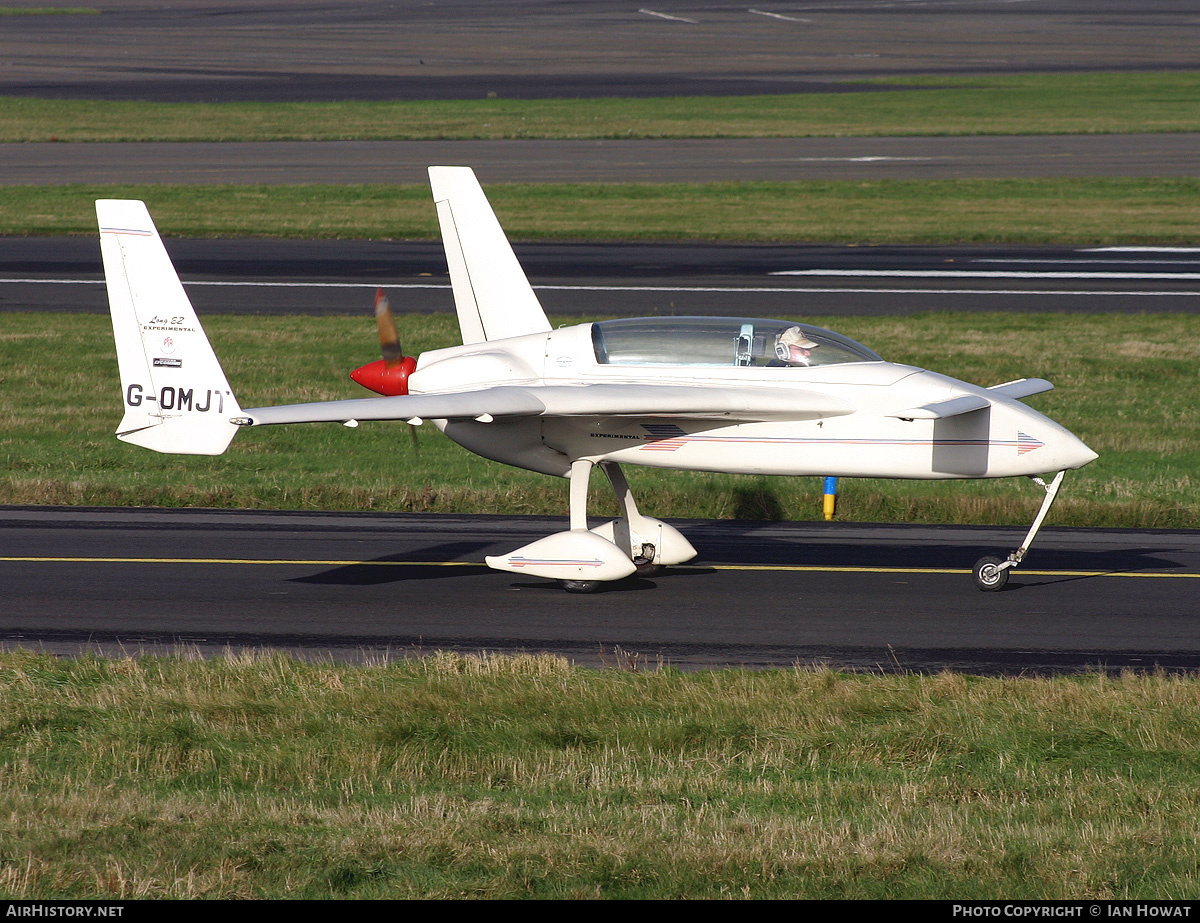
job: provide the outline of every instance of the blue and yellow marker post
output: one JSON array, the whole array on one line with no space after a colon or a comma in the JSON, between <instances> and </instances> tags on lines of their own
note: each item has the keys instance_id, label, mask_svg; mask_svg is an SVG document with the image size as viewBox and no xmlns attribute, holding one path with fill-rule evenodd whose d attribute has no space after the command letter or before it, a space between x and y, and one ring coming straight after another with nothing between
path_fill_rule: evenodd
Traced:
<instances>
[{"instance_id":1,"label":"blue and yellow marker post","mask_svg":"<svg viewBox=\"0 0 1200 923\"><path fill-rule=\"evenodd\" d=\"M823 507L825 521L833 520L836 507L836 492L837 478L832 476L824 478L824 498Z\"/></svg>"}]
</instances>

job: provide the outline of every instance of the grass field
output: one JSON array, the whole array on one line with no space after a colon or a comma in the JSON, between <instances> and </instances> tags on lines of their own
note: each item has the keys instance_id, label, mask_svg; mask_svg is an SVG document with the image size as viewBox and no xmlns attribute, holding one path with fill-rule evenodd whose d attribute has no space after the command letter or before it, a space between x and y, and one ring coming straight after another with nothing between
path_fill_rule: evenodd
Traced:
<instances>
[{"instance_id":1,"label":"grass field","mask_svg":"<svg viewBox=\"0 0 1200 923\"><path fill-rule=\"evenodd\" d=\"M0 16L41 16L64 15L97 15L101 12L96 8L84 7L4 6L0 8Z\"/></svg>"},{"instance_id":2,"label":"grass field","mask_svg":"<svg viewBox=\"0 0 1200 923\"><path fill-rule=\"evenodd\" d=\"M507 233L514 239L626 239L892 243L1174 244L1191 245L1200 240L1200 178L1061 178L994 180L777 182L685 184L500 184L486 190ZM438 231L427 185L270 186L69 186L0 186L0 235L96 234L94 201L99 198L130 198L146 200L161 232L169 236L437 239Z\"/></svg>"},{"instance_id":3,"label":"grass field","mask_svg":"<svg viewBox=\"0 0 1200 923\"><path fill-rule=\"evenodd\" d=\"M60 659L28 652L0 654L0 896L7 898L545 898L1192 899L1199 887L1200 680L1160 675L1042 679L839 675L825 670L721 671L695 674L581 670L553 657L462 657L446 654L374 667L302 663L280 656L233 656L203 663L187 659Z\"/></svg>"},{"instance_id":4,"label":"grass field","mask_svg":"<svg viewBox=\"0 0 1200 923\"><path fill-rule=\"evenodd\" d=\"M0 98L0 142L51 141L197 141L520 138L681 138L1167 132L1200 130L1200 73L1160 71L1146 72L888 78L888 92L863 82L864 92L757 96L522 100L489 99L419 102L236 103L164 103Z\"/></svg>"},{"instance_id":5,"label":"grass field","mask_svg":"<svg viewBox=\"0 0 1200 923\"><path fill-rule=\"evenodd\" d=\"M0 339L6 358L0 414L0 503L37 504L342 509L566 515L566 483L477 458L449 442L426 423L417 454L403 424L366 423L353 430L334 424L267 428L240 433L228 454L216 458L160 455L120 443L112 434L120 416L119 387L107 318L0 314ZM984 385L1038 375L1052 379L1059 389L1028 401L1074 431L1101 455L1099 460L1071 476L1051 520L1057 526L1196 527L1200 520L1200 321L1192 315L1094 316L1039 314L1002 315L933 313L907 318L803 318L858 338L891 360L912 363ZM371 319L216 316L203 319L243 406L365 396L346 376L349 370L378 356ZM846 520L1021 524L1029 522L1041 495L1023 481L911 482L842 479L839 515ZM693 518L820 519L818 479L760 478L631 468L631 481L649 515ZM451 315L400 316L402 341L424 351L456 343L457 327ZM612 499L597 482L593 511L600 516Z\"/></svg>"}]
</instances>

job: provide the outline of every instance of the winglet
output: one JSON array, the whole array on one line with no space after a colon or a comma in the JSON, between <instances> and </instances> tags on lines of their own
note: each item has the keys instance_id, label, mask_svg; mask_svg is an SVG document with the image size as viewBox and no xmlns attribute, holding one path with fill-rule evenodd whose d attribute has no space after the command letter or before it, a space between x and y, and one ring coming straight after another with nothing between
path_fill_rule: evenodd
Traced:
<instances>
[{"instance_id":1,"label":"winglet","mask_svg":"<svg viewBox=\"0 0 1200 923\"><path fill-rule=\"evenodd\" d=\"M986 389L990 392L1000 394L1014 399L1018 399L1046 392L1054 389L1054 384L1044 379L1034 378L1016 380L992 386Z\"/></svg>"},{"instance_id":2,"label":"winglet","mask_svg":"<svg viewBox=\"0 0 1200 923\"><path fill-rule=\"evenodd\" d=\"M969 394L954 398L935 402L893 413L887 414L888 417L897 418L904 420L923 419L942 419L976 411L990 407L992 402L985 397Z\"/></svg>"},{"instance_id":3,"label":"winglet","mask_svg":"<svg viewBox=\"0 0 1200 923\"><path fill-rule=\"evenodd\" d=\"M428 172L442 235L463 341L467 344L550 331L551 327L472 169L467 167L431 166Z\"/></svg>"},{"instance_id":4,"label":"winglet","mask_svg":"<svg viewBox=\"0 0 1200 923\"><path fill-rule=\"evenodd\" d=\"M101 246L120 375L125 413L117 431L118 439L163 453L219 455L224 452L238 428L228 418L240 414L240 408L177 275L144 203L136 200L98 200L96 204Z\"/></svg>"}]
</instances>

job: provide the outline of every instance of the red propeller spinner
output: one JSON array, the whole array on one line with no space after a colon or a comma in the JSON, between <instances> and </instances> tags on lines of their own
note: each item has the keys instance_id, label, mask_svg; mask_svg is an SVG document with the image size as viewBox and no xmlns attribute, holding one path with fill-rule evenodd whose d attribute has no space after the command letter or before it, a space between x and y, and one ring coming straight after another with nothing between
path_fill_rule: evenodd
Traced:
<instances>
[{"instance_id":1,"label":"red propeller spinner","mask_svg":"<svg viewBox=\"0 0 1200 923\"><path fill-rule=\"evenodd\" d=\"M404 395L408 393L408 377L416 369L416 359L403 354L399 339L396 323L387 298L382 289L377 289L374 308L383 358L353 370L349 375L353 380L364 387L386 396Z\"/></svg>"}]
</instances>

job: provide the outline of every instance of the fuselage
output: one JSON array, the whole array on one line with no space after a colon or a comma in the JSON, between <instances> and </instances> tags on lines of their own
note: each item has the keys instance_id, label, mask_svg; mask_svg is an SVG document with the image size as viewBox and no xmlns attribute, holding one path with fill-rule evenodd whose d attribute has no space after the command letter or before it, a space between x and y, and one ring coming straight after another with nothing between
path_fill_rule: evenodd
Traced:
<instances>
[{"instance_id":1,"label":"fuselage","mask_svg":"<svg viewBox=\"0 0 1200 923\"><path fill-rule=\"evenodd\" d=\"M1011 477L1081 467L1097 457L1082 441L1056 422L1011 397L917 367L887 362L859 344L831 332L804 325L805 335L815 342L809 365L788 364L775 356L776 340L789 322L734 318L656 318L580 325L529 335L430 352L422 355L409 383L413 395L504 385L664 384L774 392L819 392L843 401L847 411L814 419L754 419L752 413L711 416L545 416L506 422L438 421L448 436L471 451L507 464L553 474L565 474L572 459L608 460L646 466L734 473L935 479ZM986 398L986 407L937 419L903 417L905 410L969 395Z\"/></svg>"}]
</instances>

